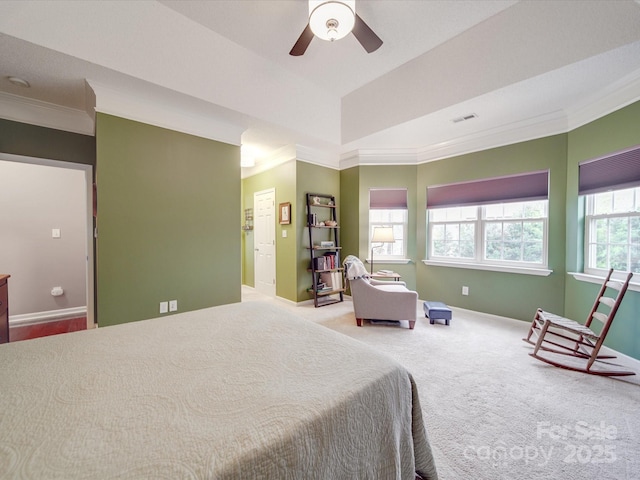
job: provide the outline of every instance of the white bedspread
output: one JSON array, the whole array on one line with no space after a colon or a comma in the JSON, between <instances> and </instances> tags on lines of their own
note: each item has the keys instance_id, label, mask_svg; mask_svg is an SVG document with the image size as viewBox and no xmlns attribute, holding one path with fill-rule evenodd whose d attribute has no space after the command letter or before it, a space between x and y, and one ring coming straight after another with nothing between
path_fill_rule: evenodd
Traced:
<instances>
[{"instance_id":1,"label":"white bedspread","mask_svg":"<svg viewBox=\"0 0 640 480\"><path fill-rule=\"evenodd\" d=\"M423 423L416 388L407 371L400 365L359 342L269 305L256 302L229 305L117 326L0 345L0 478L57 479L129 479L152 478L183 479L414 479L414 469L427 478L437 478Z\"/></svg>"}]
</instances>

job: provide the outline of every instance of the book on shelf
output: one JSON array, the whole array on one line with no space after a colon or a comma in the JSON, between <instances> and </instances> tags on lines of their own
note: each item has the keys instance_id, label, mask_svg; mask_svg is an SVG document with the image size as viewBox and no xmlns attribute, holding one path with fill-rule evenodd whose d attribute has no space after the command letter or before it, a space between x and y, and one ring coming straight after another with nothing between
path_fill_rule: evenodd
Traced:
<instances>
[{"instance_id":1,"label":"book on shelf","mask_svg":"<svg viewBox=\"0 0 640 480\"><path fill-rule=\"evenodd\" d=\"M315 270L324 270L328 269L326 257L322 256L321 257L317 257L313 258L313 265Z\"/></svg>"},{"instance_id":2,"label":"book on shelf","mask_svg":"<svg viewBox=\"0 0 640 480\"><path fill-rule=\"evenodd\" d=\"M326 259L325 264L325 269L335 269L337 264L336 257L336 252L328 252L324 254L324 258Z\"/></svg>"},{"instance_id":3,"label":"book on shelf","mask_svg":"<svg viewBox=\"0 0 640 480\"><path fill-rule=\"evenodd\" d=\"M316 287L316 293L323 293L333 291L334 289L325 285L323 286L320 284L319 283ZM313 286L307 290L313 292Z\"/></svg>"},{"instance_id":4,"label":"book on shelf","mask_svg":"<svg viewBox=\"0 0 640 480\"><path fill-rule=\"evenodd\" d=\"M320 274L320 281L332 290L339 290L343 288L342 281L342 272L325 272Z\"/></svg>"},{"instance_id":5,"label":"book on shelf","mask_svg":"<svg viewBox=\"0 0 640 480\"><path fill-rule=\"evenodd\" d=\"M334 290L333 289L333 288L323 283L317 283L315 289L316 292L320 293L330 291ZM314 289L313 285L306 290L313 293Z\"/></svg>"}]
</instances>

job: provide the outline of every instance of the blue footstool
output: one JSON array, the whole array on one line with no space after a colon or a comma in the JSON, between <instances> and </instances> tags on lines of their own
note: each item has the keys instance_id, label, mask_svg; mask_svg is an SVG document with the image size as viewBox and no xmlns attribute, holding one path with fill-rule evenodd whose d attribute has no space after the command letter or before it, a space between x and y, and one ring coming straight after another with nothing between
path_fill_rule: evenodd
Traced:
<instances>
[{"instance_id":1,"label":"blue footstool","mask_svg":"<svg viewBox=\"0 0 640 480\"><path fill-rule=\"evenodd\" d=\"M434 324L435 319L440 319L445 320L446 325L448 325L452 317L452 312L450 308L445 304L441 302L429 301L425 301L423 307L424 307L425 317L428 317L430 321L430 324Z\"/></svg>"}]
</instances>

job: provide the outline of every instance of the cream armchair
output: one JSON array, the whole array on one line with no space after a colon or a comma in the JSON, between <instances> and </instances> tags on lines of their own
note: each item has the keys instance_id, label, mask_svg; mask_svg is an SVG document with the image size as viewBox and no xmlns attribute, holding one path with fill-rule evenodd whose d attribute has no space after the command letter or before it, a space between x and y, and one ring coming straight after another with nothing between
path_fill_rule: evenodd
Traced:
<instances>
[{"instance_id":1,"label":"cream armchair","mask_svg":"<svg viewBox=\"0 0 640 480\"><path fill-rule=\"evenodd\" d=\"M351 291L357 325L362 326L363 319L408 321L410 330L414 328L417 317L417 306L418 296L417 292L407 289L405 282L379 281L368 278L366 271L360 260L352 256L348 256L344 262L346 275Z\"/></svg>"}]
</instances>

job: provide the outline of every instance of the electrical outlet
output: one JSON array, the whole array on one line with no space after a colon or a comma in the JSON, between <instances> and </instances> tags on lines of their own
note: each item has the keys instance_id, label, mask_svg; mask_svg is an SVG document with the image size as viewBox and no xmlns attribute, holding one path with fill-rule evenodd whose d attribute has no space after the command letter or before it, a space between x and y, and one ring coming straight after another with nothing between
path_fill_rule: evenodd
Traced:
<instances>
[{"instance_id":1,"label":"electrical outlet","mask_svg":"<svg viewBox=\"0 0 640 480\"><path fill-rule=\"evenodd\" d=\"M165 302L160 302L160 304L159 313L163 314L168 312L168 302L164 301Z\"/></svg>"},{"instance_id":2,"label":"electrical outlet","mask_svg":"<svg viewBox=\"0 0 640 480\"><path fill-rule=\"evenodd\" d=\"M469 287L467 286L462 286L462 295L466 295L465 296L469 295Z\"/></svg>"},{"instance_id":3,"label":"electrical outlet","mask_svg":"<svg viewBox=\"0 0 640 480\"><path fill-rule=\"evenodd\" d=\"M170 312L174 312L178 310L178 307L177 300L173 300L169 301L169 310Z\"/></svg>"}]
</instances>

